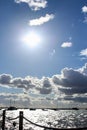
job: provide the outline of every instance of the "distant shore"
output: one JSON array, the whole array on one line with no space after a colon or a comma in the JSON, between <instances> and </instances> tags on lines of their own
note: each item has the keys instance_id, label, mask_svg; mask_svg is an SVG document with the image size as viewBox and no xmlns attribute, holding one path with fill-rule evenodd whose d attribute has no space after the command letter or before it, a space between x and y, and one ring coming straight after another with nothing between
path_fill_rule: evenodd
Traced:
<instances>
[{"instance_id":1,"label":"distant shore","mask_svg":"<svg viewBox=\"0 0 87 130\"><path fill-rule=\"evenodd\" d=\"M83 109L87 110L87 108L79 108L75 107L71 108L34 108L28 107L30 108L26 107L14 107L16 106L5 107L1 106L3 107L0 107L0 110L5 109L7 110L8 109L12 107L16 108L17 109L25 109L34 110L39 109L46 110L50 109L51 110L79 110Z\"/></svg>"}]
</instances>

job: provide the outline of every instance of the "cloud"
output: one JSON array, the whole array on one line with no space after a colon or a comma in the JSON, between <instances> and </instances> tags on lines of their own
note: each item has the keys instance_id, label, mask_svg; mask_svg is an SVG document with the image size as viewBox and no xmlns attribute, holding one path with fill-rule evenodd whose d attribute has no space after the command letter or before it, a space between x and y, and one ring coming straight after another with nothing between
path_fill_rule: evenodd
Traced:
<instances>
[{"instance_id":1,"label":"cloud","mask_svg":"<svg viewBox=\"0 0 87 130\"><path fill-rule=\"evenodd\" d=\"M14 78L13 79L12 75L7 74L4 74L0 75L0 85L4 86L13 87L20 88L24 88L25 90L29 90L31 88L35 87L31 80L25 79L24 77L24 79L20 77Z\"/></svg>"},{"instance_id":2,"label":"cloud","mask_svg":"<svg viewBox=\"0 0 87 130\"><path fill-rule=\"evenodd\" d=\"M64 93L68 94L81 93L87 93L87 64L84 64L86 65L81 68L77 70L70 68L66 68L62 69L61 74L59 75L54 75L52 79L54 83L55 84L60 86L62 87L57 88Z\"/></svg>"},{"instance_id":3,"label":"cloud","mask_svg":"<svg viewBox=\"0 0 87 130\"><path fill-rule=\"evenodd\" d=\"M86 56L87 58L87 48L82 50L81 49L80 56Z\"/></svg>"},{"instance_id":4,"label":"cloud","mask_svg":"<svg viewBox=\"0 0 87 130\"><path fill-rule=\"evenodd\" d=\"M0 76L0 85L6 87L15 88L24 89L22 90L26 93L33 91L32 92L40 94L50 94L52 91L52 86L49 78L43 77L41 78L43 79L39 79L35 77L30 77L28 76L24 78L19 77L13 78L12 75L7 74L3 74L1 75Z\"/></svg>"},{"instance_id":5,"label":"cloud","mask_svg":"<svg viewBox=\"0 0 87 130\"><path fill-rule=\"evenodd\" d=\"M87 13L87 6L83 6L82 8L82 12L85 13Z\"/></svg>"},{"instance_id":6,"label":"cloud","mask_svg":"<svg viewBox=\"0 0 87 130\"><path fill-rule=\"evenodd\" d=\"M70 42L65 42L63 43L62 43L61 47L64 48L72 47L72 43Z\"/></svg>"},{"instance_id":7,"label":"cloud","mask_svg":"<svg viewBox=\"0 0 87 130\"><path fill-rule=\"evenodd\" d=\"M53 19L54 19L54 15L52 14L45 14L47 15L43 17L42 15L41 17L37 19L33 19L29 21L29 25L32 26L38 26L43 24Z\"/></svg>"},{"instance_id":8,"label":"cloud","mask_svg":"<svg viewBox=\"0 0 87 130\"><path fill-rule=\"evenodd\" d=\"M83 23L87 23L87 6L83 6L82 9L83 14L84 12L84 18Z\"/></svg>"},{"instance_id":9,"label":"cloud","mask_svg":"<svg viewBox=\"0 0 87 130\"><path fill-rule=\"evenodd\" d=\"M43 94L50 94L52 92L52 88L49 78L44 78L42 79L43 81L41 90L40 88L40 93Z\"/></svg>"},{"instance_id":10,"label":"cloud","mask_svg":"<svg viewBox=\"0 0 87 130\"><path fill-rule=\"evenodd\" d=\"M8 74L3 74L1 75L0 76L0 84L6 85L4 84L10 84L10 82L12 78L12 76Z\"/></svg>"},{"instance_id":11,"label":"cloud","mask_svg":"<svg viewBox=\"0 0 87 130\"><path fill-rule=\"evenodd\" d=\"M85 65L83 67L78 69L79 72L85 75L87 75L87 63L85 63Z\"/></svg>"},{"instance_id":12,"label":"cloud","mask_svg":"<svg viewBox=\"0 0 87 130\"><path fill-rule=\"evenodd\" d=\"M67 101L73 101L74 104L76 102L76 103L81 103L82 106L82 103L87 103L87 94L75 94L71 96L71 95L69 95L64 97L64 100L67 100ZM81 107L83 107L81 106Z\"/></svg>"},{"instance_id":13,"label":"cloud","mask_svg":"<svg viewBox=\"0 0 87 130\"><path fill-rule=\"evenodd\" d=\"M19 88L23 88L27 91L30 89L34 88L35 86L32 82L31 80L20 78L14 78L13 80L12 78L11 85L15 86Z\"/></svg>"},{"instance_id":14,"label":"cloud","mask_svg":"<svg viewBox=\"0 0 87 130\"><path fill-rule=\"evenodd\" d=\"M40 8L45 8L47 5L47 1L45 0L15 0L15 2L19 4L20 3L24 3L28 4L31 9L35 11L42 9Z\"/></svg>"}]
</instances>

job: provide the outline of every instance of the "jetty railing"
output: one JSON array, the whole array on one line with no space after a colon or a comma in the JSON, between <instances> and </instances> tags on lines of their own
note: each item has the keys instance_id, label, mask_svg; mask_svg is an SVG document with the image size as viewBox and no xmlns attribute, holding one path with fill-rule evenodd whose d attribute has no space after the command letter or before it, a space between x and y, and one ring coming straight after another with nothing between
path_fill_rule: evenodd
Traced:
<instances>
[{"instance_id":1,"label":"jetty railing","mask_svg":"<svg viewBox=\"0 0 87 130\"><path fill-rule=\"evenodd\" d=\"M19 111L19 116L18 116L14 118L10 118L6 117L6 110L3 110L2 119L2 130L5 130L5 120L7 119L11 121L11 120L15 120L19 118L19 130L23 130L23 119L30 123L31 124L44 129L45 130L87 130L87 127L83 128L59 128L49 127L42 125L40 125L31 121L25 117L24 118L23 111ZM16 124L17 123L13 122L13 125L16 126Z\"/></svg>"}]
</instances>

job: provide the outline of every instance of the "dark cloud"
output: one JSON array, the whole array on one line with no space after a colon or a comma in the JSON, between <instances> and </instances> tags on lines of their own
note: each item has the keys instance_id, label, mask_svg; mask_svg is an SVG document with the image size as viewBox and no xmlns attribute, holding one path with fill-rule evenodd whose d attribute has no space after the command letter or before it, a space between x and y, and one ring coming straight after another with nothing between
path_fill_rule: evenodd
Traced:
<instances>
[{"instance_id":1,"label":"dark cloud","mask_svg":"<svg viewBox=\"0 0 87 130\"><path fill-rule=\"evenodd\" d=\"M44 78L43 80L42 87L40 90L40 93L43 94L49 94L53 91L52 90L51 84L48 78Z\"/></svg>"},{"instance_id":2,"label":"dark cloud","mask_svg":"<svg viewBox=\"0 0 87 130\"><path fill-rule=\"evenodd\" d=\"M35 91L33 92L38 91L38 93L43 94L50 94L52 90L52 86L49 80L50 79L45 77L41 79L36 80L38 79L37 78L31 77L27 76L29 77L21 78L22 77L13 78L11 75L7 74L4 74L0 75L0 82L1 86L6 86L16 88L20 88L24 89L24 92L34 89ZM39 88L38 86L39 84Z\"/></svg>"},{"instance_id":3,"label":"dark cloud","mask_svg":"<svg viewBox=\"0 0 87 130\"><path fill-rule=\"evenodd\" d=\"M10 84L12 77L11 75L7 74L4 74L0 75L0 84L6 85L4 84Z\"/></svg>"},{"instance_id":4,"label":"dark cloud","mask_svg":"<svg viewBox=\"0 0 87 130\"><path fill-rule=\"evenodd\" d=\"M53 91L52 90L51 88L47 89L49 88L42 88L40 91L41 94L49 94Z\"/></svg>"},{"instance_id":5,"label":"dark cloud","mask_svg":"<svg viewBox=\"0 0 87 130\"><path fill-rule=\"evenodd\" d=\"M56 75L52 77L52 79L55 85L59 85L62 86L58 89L61 91L67 94L80 93L87 93L87 64L81 68L77 70L66 68L65 68L62 70L60 75Z\"/></svg>"},{"instance_id":6,"label":"dark cloud","mask_svg":"<svg viewBox=\"0 0 87 130\"><path fill-rule=\"evenodd\" d=\"M80 88L64 88L60 87L62 88L58 88L59 90L68 95L77 94L83 93L81 94L87 93L87 88L82 88L84 87Z\"/></svg>"},{"instance_id":7,"label":"dark cloud","mask_svg":"<svg viewBox=\"0 0 87 130\"><path fill-rule=\"evenodd\" d=\"M76 95L78 96L73 97L75 96L66 96L65 95L64 100L77 102L82 103L87 103L87 97L83 95L84 96L80 96Z\"/></svg>"},{"instance_id":8,"label":"dark cloud","mask_svg":"<svg viewBox=\"0 0 87 130\"><path fill-rule=\"evenodd\" d=\"M86 87L87 81L87 75L85 75L82 73L76 70L66 68L62 70L62 74L61 75L63 75L63 77L61 76L61 78L57 77L59 76L54 76L53 78L53 82L58 85L60 85L66 87L72 87L70 88L75 87L73 88L82 87Z\"/></svg>"},{"instance_id":9,"label":"dark cloud","mask_svg":"<svg viewBox=\"0 0 87 130\"><path fill-rule=\"evenodd\" d=\"M32 83L32 81L28 79L18 78L14 78L11 83L12 85L18 87L19 88L23 88L27 90L30 90L28 89L32 88L36 86Z\"/></svg>"},{"instance_id":10,"label":"dark cloud","mask_svg":"<svg viewBox=\"0 0 87 130\"><path fill-rule=\"evenodd\" d=\"M44 78L43 81L43 87L47 88L51 87L51 84L48 78Z\"/></svg>"}]
</instances>

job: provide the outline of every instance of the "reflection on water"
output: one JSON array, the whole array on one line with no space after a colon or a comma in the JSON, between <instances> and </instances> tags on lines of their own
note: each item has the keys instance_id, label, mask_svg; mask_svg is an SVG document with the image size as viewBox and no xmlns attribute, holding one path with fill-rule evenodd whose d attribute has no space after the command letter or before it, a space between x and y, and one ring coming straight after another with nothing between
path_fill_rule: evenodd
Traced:
<instances>
[{"instance_id":1,"label":"reflection on water","mask_svg":"<svg viewBox=\"0 0 87 130\"><path fill-rule=\"evenodd\" d=\"M24 117L25 117L35 123L49 127L62 128L73 128L71 127L75 128L82 127L80 128L85 127L87 127L87 111L85 110L77 110L79 111L71 110L60 110L56 111L52 110L48 110L42 111L44 110L38 109L33 111L32 109L32 111L28 110L23 110L22 108L23 113L24 111ZM23 119L23 124L24 130L43 130L43 128L40 128L33 125L24 120ZM18 125L19 119L16 119L15 121L16 125L14 128L12 124L14 121L12 121L6 120L6 126L7 130L18 130ZM15 111L7 111L6 113L6 117L10 118L14 118L18 116L19 115L19 111L21 111L21 110L17 110ZM0 111L0 115L2 112L3 111ZM0 116L0 120L2 119Z\"/></svg>"}]
</instances>

